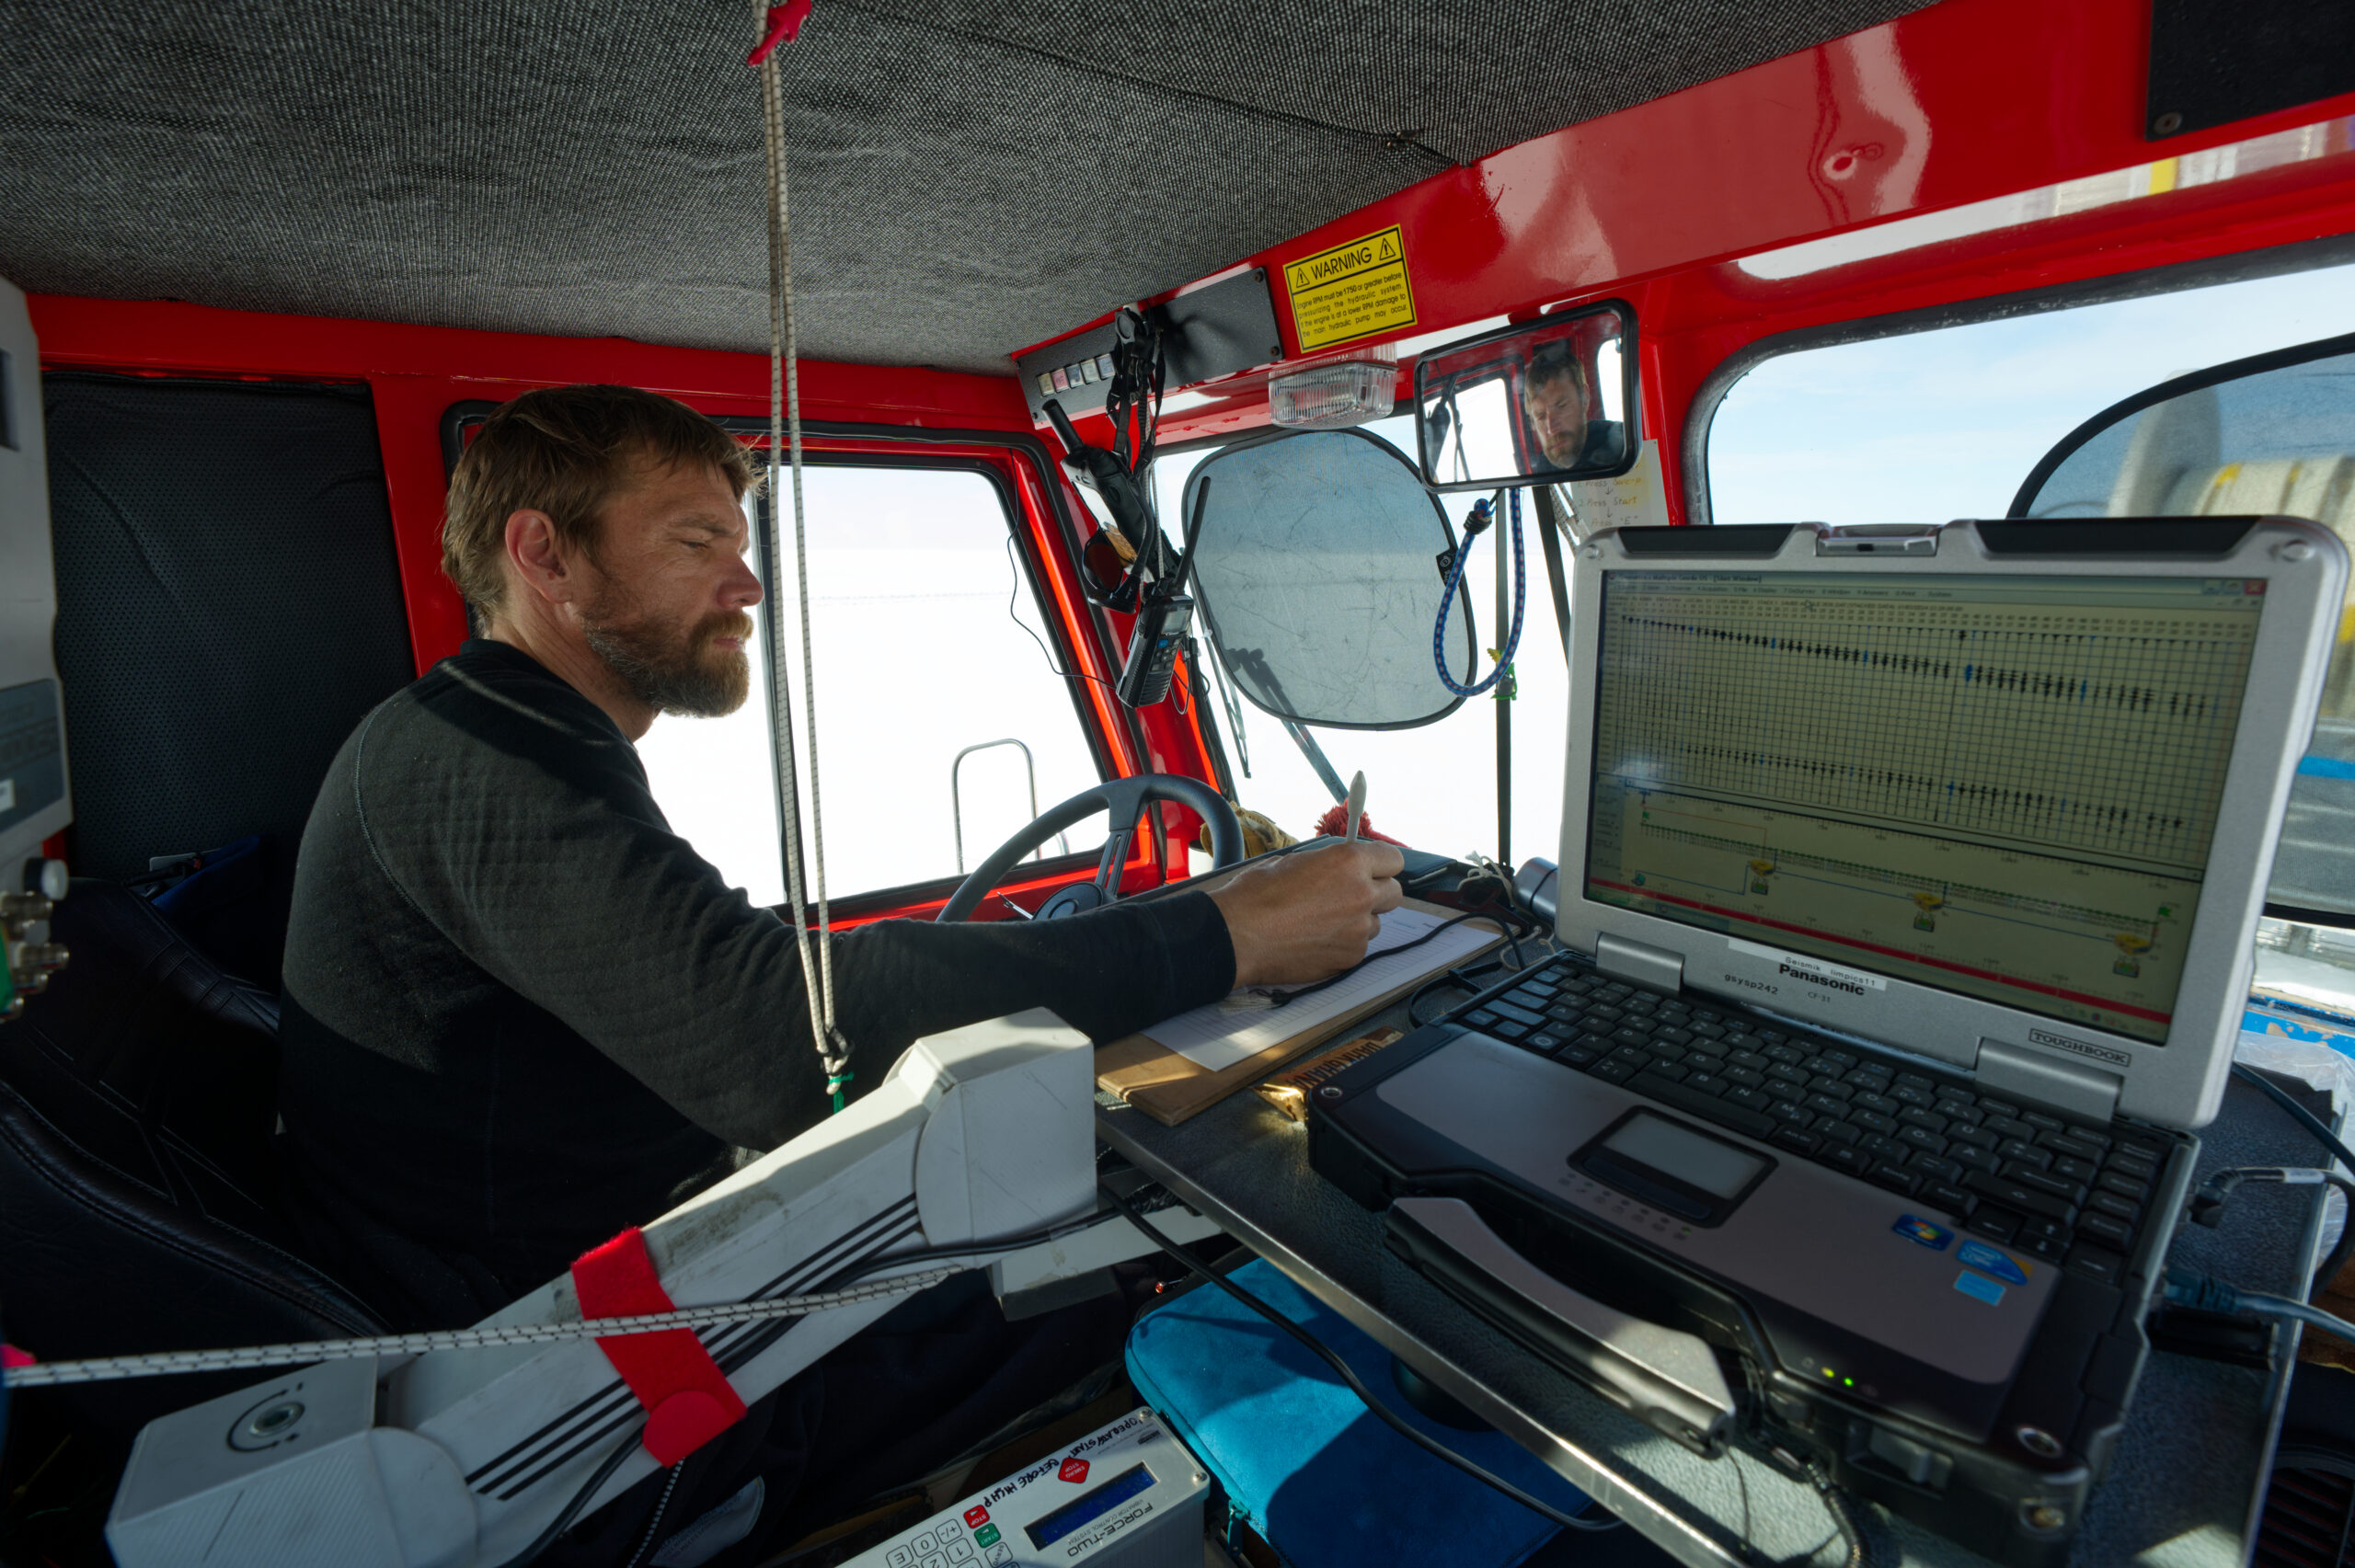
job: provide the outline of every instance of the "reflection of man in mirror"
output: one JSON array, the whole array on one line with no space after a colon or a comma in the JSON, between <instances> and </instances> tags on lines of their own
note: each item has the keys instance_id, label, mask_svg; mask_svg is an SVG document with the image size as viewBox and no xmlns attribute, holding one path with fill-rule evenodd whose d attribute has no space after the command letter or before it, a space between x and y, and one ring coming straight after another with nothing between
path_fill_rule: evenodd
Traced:
<instances>
[{"instance_id":1,"label":"reflection of man in mirror","mask_svg":"<svg viewBox=\"0 0 2355 1568\"><path fill-rule=\"evenodd\" d=\"M1623 426L1617 421L1595 418L1589 373L1572 338L1562 338L1543 347L1531 358L1524 380L1524 404L1538 448L1536 468L1541 471L1616 466L1622 457Z\"/></svg>"}]
</instances>

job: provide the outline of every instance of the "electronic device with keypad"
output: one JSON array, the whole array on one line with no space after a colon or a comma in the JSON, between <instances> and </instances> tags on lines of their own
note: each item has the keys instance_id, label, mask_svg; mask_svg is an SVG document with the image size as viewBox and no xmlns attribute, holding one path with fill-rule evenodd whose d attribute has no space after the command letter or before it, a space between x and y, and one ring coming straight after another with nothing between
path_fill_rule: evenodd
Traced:
<instances>
[{"instance_id":1,"label":"electronic device with keypad","mask_svg":"<svg viewBox=\"0 0 2355 1568\"><path fill-rule=\"evenodd\" d=\"M1089 1568L1197 1568L1202 1560L1203 1513L1210 1478L1149 1409L1140 1409L851 1558L843 1568L1024 1568L1036 1564L1087 1564Z\"/></svg>"},{"instance_id":2,"label":"electronic device with keypad","mask_svg":"<svg viewBox=\"0 0 2355 1568\"><path fill-rule=\"evenodd\" d=\"M2222 1097L2275 835L2315 710L2347 578L2346 551L2314 524L2247 518L1954 524L1933 530L1690 529L1607 532L1580 548L1558 932L1566 950L1339 1076L1312 1109L1315 1167L1385 1218L1391 1250L1598 1391L1706 1455L1739 1441L1823 1470L1840 1484L2007 1562L2057 1562L2113 1447L2146 1347L2141 1326L2206 1121Z\"/></svg>"}]
</instances>

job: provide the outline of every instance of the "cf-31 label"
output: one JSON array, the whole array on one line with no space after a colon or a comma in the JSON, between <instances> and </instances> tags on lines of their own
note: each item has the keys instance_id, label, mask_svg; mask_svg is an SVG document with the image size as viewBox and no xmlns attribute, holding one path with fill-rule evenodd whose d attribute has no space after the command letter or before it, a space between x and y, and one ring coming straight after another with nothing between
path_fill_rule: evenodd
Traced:
<instances>
[{"instance_id":1,"label":"cf-31 label","mask_svg":"<svg viewBox=\"0 0 2355 1568\"><path fill-rule=\"evenodd\" d=\"M1738 939L1728 938L1730 951L1775 964L1777 975L1795 982L1860 997L1887 989L1887 980L1878 976ZM1728 975L1728 979L1749 990L1776 990L1741 977Z\"/></svg>"}]
</instances>

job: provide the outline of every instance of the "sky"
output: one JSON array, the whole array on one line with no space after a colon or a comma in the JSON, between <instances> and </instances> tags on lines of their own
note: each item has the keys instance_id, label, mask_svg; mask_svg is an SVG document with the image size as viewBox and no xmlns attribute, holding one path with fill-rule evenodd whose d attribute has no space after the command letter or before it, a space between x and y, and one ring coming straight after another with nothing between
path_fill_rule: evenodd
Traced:
<instances>
[{"instance_id":1,"label":"sky","mask_svg":"<svg viewBox=\"0 0 2355 1568\"><path fill-rule=\"evenodd\" d=\"M1713 518L1718 523L1817 521L1842 524L2002 517L2038 459L2079 424L2123 397L2185 372L2355 330L2355 267L2341 267L1793 353L1764 361L1729 389L1709 431L1708 474Z\"/></svg>"}]
</instances>

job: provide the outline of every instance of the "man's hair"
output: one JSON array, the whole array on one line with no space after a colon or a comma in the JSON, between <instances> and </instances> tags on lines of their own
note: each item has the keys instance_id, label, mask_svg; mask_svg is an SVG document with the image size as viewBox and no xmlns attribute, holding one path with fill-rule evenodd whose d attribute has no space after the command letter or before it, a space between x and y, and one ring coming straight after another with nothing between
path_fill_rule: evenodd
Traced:
<instances>
[{"instance_id":1,"label":"man's hair","mask_svg":"<svg viewBox=\"0 0 2355 1568\"><path fill-rule=\"evenodd\" d=\"M1566 377L1575 378L1582 392L1589 390L1589 379L1585 366L1578 356L1575 341L1565 338L1545 345L1532 357L1526 373L1526 385L1533 391L1544 384Z\"/></svg>"},{"instance_id":2,"label":"man's hair","mask_svg":"<svg viewBox=\"0 0 2355 1568\"><path fill-rule=\"evenodd\" d=\"M585 384L528 391L491 412L457 464L450 484L442 539L443 570L479 616L487 618L502 607L506 586L501 567L506 520L518 509L537 509L550 517L557 542L595 560L602 509L642 460L656 467L703 466L718 471L740 498L757 483L757 472L744 447L708 418L671 398L628 386Z\"/></svg>"}]
</instances>

